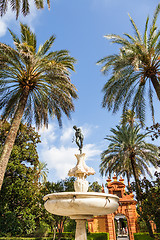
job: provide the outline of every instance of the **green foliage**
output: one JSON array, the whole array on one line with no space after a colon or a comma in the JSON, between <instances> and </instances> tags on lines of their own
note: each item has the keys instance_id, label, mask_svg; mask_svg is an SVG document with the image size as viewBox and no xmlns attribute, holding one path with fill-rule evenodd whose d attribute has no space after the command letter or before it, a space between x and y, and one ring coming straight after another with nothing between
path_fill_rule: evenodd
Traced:
<instances>
[{"instance_id":1,"label":"green foliage","mask_svg":"<svg viewBox=\"0 0 160 240\"><path fill-rule=\"evenodd\" d=\"M76 224L75 220L70 219L67 223L66 221L66 224L64 226L64 230L65 234L67 232L72 232L72 234L75 234L76 228Z\"/></svg>"},{"instance_id":2,"label":"green foliage","mask_svg":"<svg viewBox=\"0 0 160 240\"><path fill-rule=\"evenodd\" d=\"M145 222L142 218L138 218L137 221L137 223L139 227L139 229L141 233L149 231L147 229L147 227Z\"/></svg>"},{"instance_id":3,"label":"green foliage","mask_svg":"<svg viewBox=\"0 0 160 240\"><path fill-rule=\"evenodd\" d=\"M36 231L32 234L34 237L44 237L49 236L48 233L49 233L49 229L50 229L48 224L44 222L40 222L39 226ZM50 234L53 235L53 234L54 233Z\"/></svg>"},{"instance_id":4,"label":"green foliage","mask_svg":"<svg viewBox=\"0 0 160 240\"><path fill-rule=\"evenodd\" d=\"M96 180L95 182L89 184L89 188L88 191L91 192L101 192L102 190L102 186L100 185L99 184Z\"/></svg>"},{"instance_id":5,"label":"green foliage","mask_svg":"<svg viewBox=\"0 0 160 240\"><path fill-rule=\"evenodd\" d=\"M14 236L17 235L28 235L34 232L38 225L39 219L42 214L40 204L40 198L42 198L40 191L41 187L38 181L37 168L39 162L38 157L37 148L36 150L37 145L40 141L39 135L34 131L34 128L21 124L15 142L9 161L0 195L0 234L3 235L9 234ZM5 140L5 136L10 126L9 122L6 122L0 126L0 136L2 140L0 143L0 149L2 148Z\"/></svg>"},{"instance_id":6,"label":"green foliage","mask_svg":"<svg viewBox=\"0 0 160 240\"><path fill-rule=\"evenodd\" d=\"M24 237L0 237L0 240L53 240L53 237L26 237L28 238Z\"/></svg>"},{"instance_id":7,"label":"green foliage","mask_svg":"<svg viewBox=\"0 0 160 240\"><path fill-rule=\"evenodd\" d=\"M109 240L109 233L89 233L87 236L87 240ZM17 237L15 238L11 237L7 237L5 238L0 238L0 240L5 240L3 239L8 240L53 240L53 237L41 237L29 238ZM61 240L73 240L74 238L74 234L71 232L63 232L62 235ZM56 239L57 240L57 236Z\"/></svg>"},{"instance_id":8,"label":"green foliage","mask_svg":"<svg viewBox=\"0 0 160 240\"><path fill-rule=\"evenodd\" d=\"M87 240L109 240L109 233L89 233L87 236ZM8 237L4 238L0 238L0 240L53 240L53 237L38 237L32 238L34 237L30 238L18 237L15 238L11 237ZM62 235L61 240L74 240L74 234L71 232L63 232ZM58 239L56 236L56 240Z\"/></svg>"},{"instance_id":9,"label":"green foliage","mask_svg":"<svg viewBox=\"0 0 160 240\"><path fill-rule=\"evenodd\" d=\"M109 233L89 233L87 237L87 240L109 240Z\"/></svg>"},{"instance_id":10,"label":"green foliage","mask_svg":"<svg viewBox=\"0 0 160 240\"><path fill-rule=\"evenodd\" d=\"M141 194L140 195L140 200L137 205L137 210L141 220L142 218L146 223L146 224L151 220L153 220L155 222L157 230L157 232L160 232L160 173L155 172L155 180L153 181L149 181L145 178L140 181ZM133 184L131 185L133 192L135 189L135 183L131 183Z\"/></svg>"},{"instance_id":11,"label":"green foliage","mask_svg":"<svg viewBox=\"0 0 160 240\"><path fill-rule=\"evenodd\" d=\"M70 239L74 238L75 234L75 233L71 231L72 232L63 232L62 234L62 238L66 239ZM74 222L75 222L75 221L74 220Z\"/></svg>"},{"instance_id":12,"label":"green foliage","mask_svg":"<svg viewBox=\"0 0 160 240\"><path fill-rule=\"evenodd\" d=\"M134 240L152 240L156 239L159 240L160 238L160 234L154 234L155 238L150 237L148 233L134 233Z\"/></svg>"}]
</instances>

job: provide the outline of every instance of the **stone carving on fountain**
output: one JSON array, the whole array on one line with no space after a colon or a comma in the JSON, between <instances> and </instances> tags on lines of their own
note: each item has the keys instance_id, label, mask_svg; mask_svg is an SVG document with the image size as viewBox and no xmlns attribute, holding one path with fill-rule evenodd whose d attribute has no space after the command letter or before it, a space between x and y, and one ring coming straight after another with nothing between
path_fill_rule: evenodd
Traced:
<instances>
[{"instance_id":1,"label":"stone carving on fountain","mask_svg":"<svg viewBox=\"0 0 160 240\"><path fill-rule=\"evenodd\" d=\"M86 181L86 177L90 175L94 175L95 173L94 169L90 167L87 166L85 162L85 153L81 153L83 154L75 154L75 155L77 159L77 163L75 167L69 170L68 175L68 176L72 176L77 177L77 179L74 183L74 188L76 192L86 192L88 191L88 187L89 185L87 179Z\"/></svg>"}]
</instances>

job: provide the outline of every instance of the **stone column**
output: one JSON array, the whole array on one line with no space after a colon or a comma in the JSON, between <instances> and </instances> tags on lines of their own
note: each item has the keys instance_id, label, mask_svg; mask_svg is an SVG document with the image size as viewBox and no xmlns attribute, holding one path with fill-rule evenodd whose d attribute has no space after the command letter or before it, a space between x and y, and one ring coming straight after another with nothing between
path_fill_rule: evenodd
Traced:
<instances>
[{"instance_id":1,"label":"stone column","mask_svg":"<svg viewBox=\"0 0 160 240\"><path fill-rule=\"evenodd\" d=\"M80 219L76 220L76 229L75 240L87 240L86 225L86 220L84 219Z\"/></svg>"},{"instance_id":2,"label":"stone column","mask_svg":"<svg viewBox=\"0 0 160 240\"><path fill-rule=\"evenodd\" d=\"M129 236L130 240L134 240L134 235L132 234L136 233L136 224L135 211L133 211L130 207L128 210L127 208L128 214L127 213L128 217L128 224Z\"/></svg>"}]
</instances>

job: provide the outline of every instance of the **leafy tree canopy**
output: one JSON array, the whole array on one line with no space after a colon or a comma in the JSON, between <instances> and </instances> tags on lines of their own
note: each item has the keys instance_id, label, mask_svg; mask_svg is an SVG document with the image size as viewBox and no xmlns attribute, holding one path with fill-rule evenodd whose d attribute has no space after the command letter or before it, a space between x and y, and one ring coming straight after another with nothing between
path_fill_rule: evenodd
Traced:
<instances>
[{"instance_id":1,"label":"leafy tree canopy","mask_svg":"<svg viewBox=\"0 0 160 240\"><path fill-rule=\"evenodd\" d=\"M141 180L140 179L141 194L141 198L137 205L137 210L141 219L145 221L148 226L148 222L152 220L156 223L157 231L158 232L160 232L160 173L156 172L155 173L155 180L151 181L150 181L145 178ZM131 185L132 190L134 191L136 187L134 182Z\"/></svg>"},{"instance_id":2,"label":"leafy tree canopy","mask_svg":"<svg viewBox=\"0 0 160 240\"><path fill-rule=\"evenodd\" d=\"M8 166L6 170L3 185L0 194L0 234L22 235L20 234L26 235L32 233L36 228L39 220L38 219L39 213L41 211L38 205L39 203L40 192L39 185L37 185L37 167L39 162L38 157L37 148L36 150L37 145L40 141L40 136L34 130L34 128L21 124L16 139L9 161ZM1 150L5 140L5 137L11 125L6 121L3 125L1 121L0 132L1 141L0 144L0 148Z\"/></svg>"},{"instance_id":3,"label":"leafy tree canopy","mask_svg":"<svg viewBox=\"0 0 160 240\"><path fill-rule=\"evenodd\" d=\"M88 191L91 192L102 192L102 186L97 182L99 181L95 181L95 182L89 184L89 187Z\"/></svg>"}]
</instances>

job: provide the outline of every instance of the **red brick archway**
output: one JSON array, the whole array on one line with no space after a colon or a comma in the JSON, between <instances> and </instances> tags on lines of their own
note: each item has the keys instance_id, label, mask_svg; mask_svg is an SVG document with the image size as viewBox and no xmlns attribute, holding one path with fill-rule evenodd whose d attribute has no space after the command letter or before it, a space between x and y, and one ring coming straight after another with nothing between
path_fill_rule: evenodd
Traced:
<instances>
[{"instance_id":1,"label":"red brick archway","mask_svg":"<svg viewBox=\"0 0 160 240\"><path fill-rule=\"evenodd\" d=\"M118 208L116 212L103 216L99 216L95 217L92 219L88 220L88 228L90 232L108 232L109 234L110 240L116 240L115 224L114 219L117 214L121 214L125 216L127 220L128 228L128 232L130 240L134 240L134 238L133 234L137 232L137 218L136 205L136 201L133 199L134 195L133 194L129 194L129 195L125 193L125 188L124 179L120 178L118 182L116 176L114 176L112 181L111 179L107 179L107 186L109 194L115 194L120 197L119 203L120 203Z\"/></svg>"}]
</instances>

